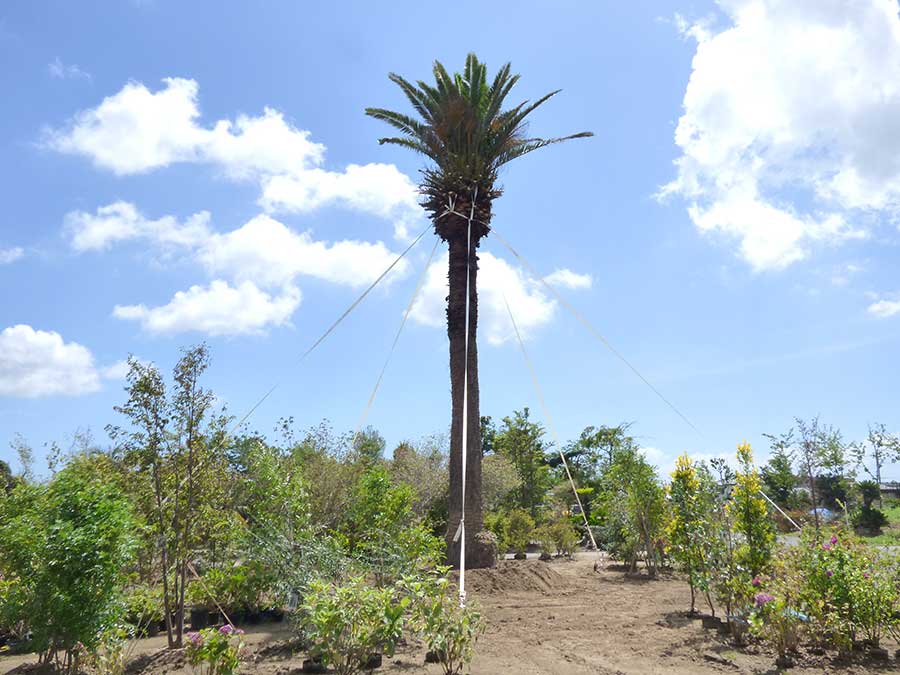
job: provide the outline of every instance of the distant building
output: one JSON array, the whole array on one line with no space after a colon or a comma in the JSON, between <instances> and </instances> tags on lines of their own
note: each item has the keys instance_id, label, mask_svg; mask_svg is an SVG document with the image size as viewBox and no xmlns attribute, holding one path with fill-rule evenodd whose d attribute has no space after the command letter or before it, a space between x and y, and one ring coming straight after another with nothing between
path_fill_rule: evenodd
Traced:
<instances>
[{"instance_id":1,"label":"distant building","mask_svg":"<svg viewBox=\"0 0 900 675\"><path fill-rule=\"evenodd\" d=\"M900 499L900 482L894 481L882 482L880 485L882 499Z\"/></svg>"}]
</instances>

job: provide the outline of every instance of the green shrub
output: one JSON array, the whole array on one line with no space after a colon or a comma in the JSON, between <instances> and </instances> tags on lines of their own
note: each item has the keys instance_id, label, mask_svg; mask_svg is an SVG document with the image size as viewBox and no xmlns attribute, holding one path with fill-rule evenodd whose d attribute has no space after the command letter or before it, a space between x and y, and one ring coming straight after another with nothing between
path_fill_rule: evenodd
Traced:
<instances>
[{"instance_id":1,"label":"green shrub","mask_svg":"<svg viewBox=\"0 0 900 675\"><path fill-rule=\"evenodd\" d=\"M342 532L346 538L346 546L350 555L368 567L375 574L377 585L390 585L402 574L413 570L430 568L438 562L443 554L443 542L418 520L412 510L413 492L409 485L394 485L387 471L381 467L373 467L365 472L353 490L353 500L346 517Z\"/></svg>"},{"instance_id":2,"label":"green shrub","mask_svg":"<svg viewBox=\"0 0 900 675\"><path fill-rule=\"evenodd\" d=\"M807 611L817 633L831 646L844 653L849 652L855 640L862 637L877 645L885 630L894 630L896 623L893 614L898 601L894 567L891 560L862 545L848 532L836 531L821 544L813 532L805 531L801 545L789 553L798 572L798 581L802 588L803 611Z\"/></svg>"},{"instance_id":3,"label":"green shrub","mask_svg":"<svg viewBox=\"0 0 900 675\"><path fill-rule=\"evenodd\" d=\"M404 612L410 601L408 597L397 598L393 587L379 588L369 586L362 577L355 577L340 585L313 581L298 614L299 626L302 636L311 643L310 653L321 658L324 663L334 668L339 675L353 675L361 671L370 655L379 651L391 656L400 637L404 621Z\"/></svg>"},{"instance_id":4,"label":"green shrub","mask_svg":"<svg viewBox=\"0 0 900 675\"><path fill-rule=\"evenodd\" d=\"M227 624L218 628L209 628L199 632L192 632L187 634L188 641L185 652L188 662L203 675L234 675L237 671L241 654L244 648L243 631Z\"/></svg>"},{"instance_id":5,"label":"green shrub","mask_svg":"<svg viewBox=\"0 0 900 675\"><path fill-rule=\"evenodd\" d=\"M528 545L535 526L534 521L528 513L521 509L517 509L510 512L508 517L507 532L507 538L508 542L515 550L517 554L524 554Z\"/></svg>"},{"instance_id":6,"label":"green shrub","mask_svg":"<svg viewBox=\"0 0 900 675\"><path fill-rule=\"evenodd\" d=\"M509 527L508 515L502 510L489 512L484 515L484 525L485 529L492 533L496 539L497 543L498 553L502 556L511 546L508 535L508 525Z\"/></svg>"},{"instance_id":7,"label":"green shrub","mask_svg":"<svg viewBox=\"0 0 900 675\"><path fill-rule=\"evenodd\" d=\"M56 666L68 670L76 668L76 649L82 644L89 652L95 648L102 633L112 627L121 617L124 609L120 599L124 577L123 570L134 552L133 525L129 506L114 485L96 476L88 462L74 462L58 473L47 487L20 485L7 497L0 498L0 574L17 581L13 592L5 595L4 615L18 616L31 630L31 647L39 653L41 662L54 661Z\"/></svg>"},{"instance_id":8,"label":"green shrub","mask_svg":"<svg viewBox=\"0 0 900 675\"><path fill-rule=\"evenodd\" d=\"M161 588L142 585L131 588L126 593L124 598L125 608L125 615L128 621L141 628L145 627L151 623L162 621L164 617L164 610L162 592Z\"/></svg>"},{"instance_id":9,"label":"green shrub","mask_svg":"<svg viewBox=\"0 0 900 675\"><path fill-rule=\"evenodd\" d=\"M442 665L445 675L458 675L471 660L474 654L474 646L478 638L484 631L484 622L477 608L471 606L461 607L458 598L452 591L446 577L434 576L408 585L409 596L412 600L413 625L424 640L429 651L436 655Z\"/></svg>"},{"instance_id":10,"label":"green shrub","mask_svg":"<svg viewBox=\"0 0 900 675\"><path fill-rule=\"evenodd\" d=\"M578 534L574 527L565 519L560 519L555 522L545 524L534 530L532 535L541 545L542 552L551 555L555 554L569 556L574 552L578 542Z\"/></svg>"},{"instance_id":11,"label":"green shrub","mask_svg":"<svg viewBox=\"0 0 900 675\"><path fill-rule=\"evenodd\" d=\"M790 653L795 653L801 642L803 628L806 617L792 606L787 598L783 597L778 598L766 592L760 592L755 597L755 608L751 613L749 620L751 632L771 645L782 659Z\"/></svg>"},{"instance_id":12,"label":"green shrub","mask_svg":"<svg viewBox=\"0 0 900 675\"><path fill-rule=\"evenodd\" d=\"M809 623L809 617L803 601L803 587L804 581L794 557L790 552L782 552L782 555L776 556L771 575L754 578L751 583L755 590L754 607L749 617L750 629L753 634L768 643L782 659L795 652L799 646Z\"/></svg>"}]
</instances>

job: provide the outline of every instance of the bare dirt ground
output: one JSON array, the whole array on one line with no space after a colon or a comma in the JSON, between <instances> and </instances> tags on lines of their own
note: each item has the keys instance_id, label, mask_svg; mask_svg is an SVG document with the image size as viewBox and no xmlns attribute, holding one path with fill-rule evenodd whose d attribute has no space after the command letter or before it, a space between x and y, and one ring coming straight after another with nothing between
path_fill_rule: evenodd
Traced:
<instances>
[{"instance_id":1,"label":"bare dirt ground","mask_svg":"<svg viewBox=\"0 0 900 675\"><path fill-rule=\"evenodd\" d=\"M690 596L687 586L679 579L626 579L621 569L611 566L599 573L593 572L594 557L584 553L575 561L505 561L493 570L470 571L467 575L468 595L482 607L489 627L477 646L477 656L469 671L472 675L517 674L565 675L634 673L639 674L691 675L699 673L776 673L774 655L758 644L738 649L716 631L704 629L700 620L686 616ZM248 654L240 672L249 675L299 675L304 655L292 653L289 624L271 624L248 629ZM861 658L851 663L840 662L832 655L805 654L801 662L789 671L797 675L885 673L900 673L900 660L892 656L899 645L885 641L892 658L885 663ZM178 675L191 672L180 653L163 651L164 639L159 637L137 641L128 675ZM438 675L441 671L439 664L424 665L425 649L419 644L406 644L376 672L398 675ZM0 657L0 674L28 669L33 656Z\"/></svg>"}]
</instances>

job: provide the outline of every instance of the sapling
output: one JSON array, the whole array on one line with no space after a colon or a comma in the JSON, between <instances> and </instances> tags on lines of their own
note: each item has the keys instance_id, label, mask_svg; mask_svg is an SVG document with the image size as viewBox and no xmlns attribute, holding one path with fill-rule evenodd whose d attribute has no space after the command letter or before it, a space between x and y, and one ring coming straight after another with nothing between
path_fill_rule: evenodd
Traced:
<instances>
[{"instance_id":1,"label":"sapling","mask_svg":"<svg viewBox=\"0 0 900 675\"><path fill-rule=\"evenodd\" d=\"M691 593L691 613L696 612L695 595L698 590L704 594L713 616L715 611L710 594L710 579L712 571L715 530L717 521L715 492L712 478L705 466L694 464L686 454L677 458L668 489L670 516L666 530L670 554L687 575Z\"/></svg>"}]
</instances>

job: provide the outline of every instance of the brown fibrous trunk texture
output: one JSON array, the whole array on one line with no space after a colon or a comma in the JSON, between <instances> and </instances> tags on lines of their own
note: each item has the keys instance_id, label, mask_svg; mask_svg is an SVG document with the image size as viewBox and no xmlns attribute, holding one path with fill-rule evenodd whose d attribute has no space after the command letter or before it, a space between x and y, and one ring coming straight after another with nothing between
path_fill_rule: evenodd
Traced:
<instances>
[{"instance_id":1,"label":"brown fibrous trunk texture","mask_svg":"<svg viewBox=\"0 0 900 675\"><path fill-rule=\"evenodd\" d=\"M487 234L490 209L490 201L477 203L470 236L468 219L472 202L457 200L454 213L435 217L435 232L448 243L449 252L447 322L449 343L452 413L449 469L449 514L446 538L448 563L457 568L460 561L459 542L454 542L463 510L462 501L462 436L464 383L468 375L467 405L465 519L466 568L493 566L497 557L476 536L483 528L482 487L482 455L480 421L477 335L478 311L477 277L478 261L476 254L481 238ZM466 326L466 300L467 270L469 291L469 322ZM466 351L466 333L468 329L468 355Z\"/></svg>"}]
</instances>

